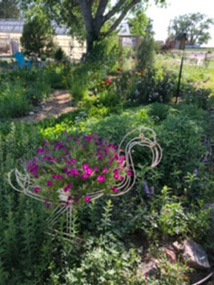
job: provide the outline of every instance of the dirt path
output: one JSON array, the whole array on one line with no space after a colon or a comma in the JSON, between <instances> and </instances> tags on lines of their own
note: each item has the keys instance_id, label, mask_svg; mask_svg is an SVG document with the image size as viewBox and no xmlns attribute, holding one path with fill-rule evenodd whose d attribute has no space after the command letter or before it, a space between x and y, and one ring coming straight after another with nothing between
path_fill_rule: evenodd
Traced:
<instances>
[{"instance_id":1,"label":"dirt path","mask_svg":"<svg viewBox=\"0 0 214 285\"><path fill-rule=\"evenodd\" d=\"M75 109L76 108L71 106L71 99L70 94L66 91L68 90L58 90L51 94L51 95L47 101L43 103L42 103L26 116L15 119L15 121L19 121L30 122L35 123L47 118L52 117L56 118L60 116L62 114L75 110Z\"/></svg>"}]
</instances>

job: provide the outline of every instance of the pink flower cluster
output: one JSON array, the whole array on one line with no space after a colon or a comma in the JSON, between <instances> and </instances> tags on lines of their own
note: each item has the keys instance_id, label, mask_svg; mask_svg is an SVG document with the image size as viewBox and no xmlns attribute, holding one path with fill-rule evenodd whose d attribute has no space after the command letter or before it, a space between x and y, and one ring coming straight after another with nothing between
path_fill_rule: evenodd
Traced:
<instances>
[{"instance_id":1,"label":"pink flower cluster","mask_svg":"<svg viewBox=\"0 0 214 285\"><path fill-rule=\"evenodd\" d=\"M69 206L74 203L81 202L87 203L91 201L90 193L94 193L102 191L106 194L115 193L119 191L116 185L124 181L126 176L133 176L132 171L126 165L126 161L125 156L117 152L117 146L109 143L105 140L99 138L96 133L80 137L68 135L66 131L61 138L55 142L45 140L42 147L37 148L35 157L27 163L26 167L28 172L33 178L35 182L34 193L38 193L46 197L47 206L59 204L59 193L60 188L66 200L65 204Z\"/></svg>"}]
</instances>

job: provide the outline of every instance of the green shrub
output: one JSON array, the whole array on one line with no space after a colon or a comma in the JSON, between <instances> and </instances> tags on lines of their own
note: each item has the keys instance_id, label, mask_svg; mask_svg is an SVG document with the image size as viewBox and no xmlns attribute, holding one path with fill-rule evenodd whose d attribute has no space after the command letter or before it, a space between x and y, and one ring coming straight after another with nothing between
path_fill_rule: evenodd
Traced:
<instances>
[{"instance_id":1,"label":"green shrub","mask_svg":"<svg viewBox=\"0 0 214 285\"><path fill-rule=\"evenodd\" d=\"M4 89L0 90L0 118L13 118L21 116L26 115L32 107L25 93L25 88L23 92L23 87L18 83L14 85L8 84L4 85Z\"/></svg>"},{"instance_id":2,"label":"green shrub","mask_svg":"<svg viewBox=\"0 0 214 285\"><path fill-rule=\"evenodd\" d=\"M54 55L54 59L58 61L62 61L62 60L66 59L66 55L62 48L60 47L58 47L55 52Z\"/></svg>"},{"instance_id":3,"label":"green shrub","mask_svg":"<svg viewBox=\"0 0 214 285\"><path fill-rule=\"evenodd\" d=\"M146 30L146 34L143 37L141 41L137 51L138 67L141 68L147 68L152 66L154 62L155 52L155 42L153 38L152 27L151 23L147 26Z\"/></svg>"},{"instance_id":4,"label":"green shrub","mask_svg":"<svg viewBox=\"0 0 214 285\"><path fill-rule=\"evenodd\" d=\"M168 115L170 110L170 106L160 103L156 102L156 103L150 105L149 114L155 121L155 122L159 123L167 118Z\"/></svg>"},{"instance_id":5,"label":"green shrub","mask_svg":"<svg viewBox=\"0 0 214 285\"><path fill-rule=\"evenodd\" d=\"M24 24L23 31L21 39L21 43L25 53L28 54L34 53L39 55L39 56L43 55L47 55L50 56L53 52L54 47L53 36L54 35L52 27L50 22L47 17L43 14L39 14L29 20Z\"/></svg>"},{"instance_id":6,"label":"green shrub","mask_svg":"<svg viewBox=\"0 0 214 285\"><path fill-rule=\"evenodd\" d=\"M163 71L162 70L152 69L148 69L147 71L143 73L141 78L139 78L133 91L133 89L132 89L129 96L129 101L130 99L131 103L137 105L145 103L151 103L156 102L163 103L167 103L171 101L175 93L174 94L177 84L174 77L173 76L169 77L168 75L164 75Z\"/></svg>"}]
</instances>

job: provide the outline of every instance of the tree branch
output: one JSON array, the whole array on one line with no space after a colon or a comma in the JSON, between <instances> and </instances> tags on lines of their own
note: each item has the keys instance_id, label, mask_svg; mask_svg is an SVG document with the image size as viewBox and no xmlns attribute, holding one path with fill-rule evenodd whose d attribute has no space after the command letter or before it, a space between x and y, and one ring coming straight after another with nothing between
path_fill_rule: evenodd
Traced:
<instances>
[{"instance_id":1,"label":"tree branch","mask_svg":"<svg viewBox=\"0 0 214 285\"><path fill-rule=\"evenodd\" d=\"M124 18L129 11L138 3L141 1L139 0L132 0L132 2L127 5L123 10L120 15L117 19L112 25L109 29L104 35L107 36L115 30Z\"/></svg>"},{"instance_id":2,"label":"tree branch","mask_svg":"<svg viewBox=\"0 0 214 285\"><path fill-rule=\"evenodd\" d=\"M100 0L99 5L97 9L97 12L95 18L97 18L103 16L104 13L108 3L108 0Z\"/></svg>"},{"instance_id":3,"label":"tree branch","mask_svg":"<svg viewBox=\"0 0 214 285\"><path fill-rule=\"evenodd\" d=\"M104 16L103 23L107 21L119 11L121 7L125 4L126 0L121 0L111 9L113 10L111 10Z\"/></svg>"}]
</instances>

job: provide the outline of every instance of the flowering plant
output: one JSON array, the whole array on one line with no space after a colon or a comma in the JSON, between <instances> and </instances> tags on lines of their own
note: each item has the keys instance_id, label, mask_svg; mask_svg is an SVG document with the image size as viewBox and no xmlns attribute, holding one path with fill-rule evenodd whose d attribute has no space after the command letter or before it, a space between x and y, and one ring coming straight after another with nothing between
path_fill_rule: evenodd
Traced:
<instances>
[{"instance_id":1,"label":"flowering plant","mask_svg":"<svg viewBox=\"0 0 214 285\"><path fill-rule=\"evenodd\" d=\"M125 156L118 153L115 145L99 138L96 134L79 136L70 136L65 131L61 138L56 141L44 141L43 146L37 149L37 154L33 159L24 163L24 165L31 180L31 191L43 197L46 205L50 207L56 206L60 200L68 206L76 203L89 202L98 195L115 193L119 189L114 185L120 183L124 180L126 175L132 176L132 172L126 165Z\"/></svg>"}]
</instances>

